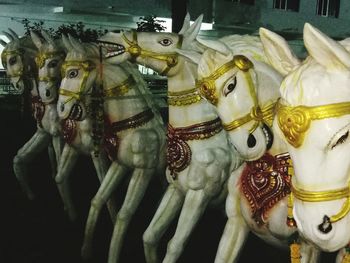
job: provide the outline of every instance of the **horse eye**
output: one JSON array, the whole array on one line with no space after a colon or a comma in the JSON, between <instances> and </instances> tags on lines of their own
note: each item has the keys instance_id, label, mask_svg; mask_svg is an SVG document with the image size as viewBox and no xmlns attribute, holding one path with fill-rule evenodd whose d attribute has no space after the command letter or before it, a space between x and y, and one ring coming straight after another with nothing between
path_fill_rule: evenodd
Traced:
<instances>
[{"instance_id":1,"label":"horse eye","mask_svg":"<svg viewBox=\"0 0 350 263\"><path fill-rule=\"evenodd\" d=\"M338 145L344 143L347 139L349 135L349 131L346 132L346 133L342 135L332 147L332 149Z\"/></svg>"},{"instance_id":2,"label":"horse eye","mask_svg":"<svg viewBox=\"0 0 350 263\"><path fill-rule=\"evenodd\" d=\"M9 59L9 63L10 65L14 65L17 61L17 58L18 57L14 56Z\"/></svg>"},{"instance_id":3,"label":"horse eye","mask_svg":"<svg viewBox=\"0 0 350 263\"><path fill-rule=\"evenodd\" d=\"M232 82L228 82L230 83L224 88L224 95L227 96L229 94L235 89L237 82L236 76L234 77Z\"/></svg>"},{"instance_id":4,"label":"horse eye","mask_svg":"<svg viewBox=\"0 0 350 263\"><path fill-rule=\"evenodd\" d=\"M57 67L58 63L58 60L52 60L48 63L48 67L50 68L54 68Z\"/></svg>"},{"instance_id":5,"label":"horse eye","mask_svg":"<svg viewBox=\"0 0 350 263\"><path fill-rule=\"evenodd\" d=\"M78 69L72 69L68 71L67 74L67 78L74 78L78 76Z\"/></svg>"},{"instance_id":6,"label":"horse eye","mask_svg":"<svg viewBox=\"0 0 350 263\"><path fill-rule=\"evenodd\" d=\"M171 39L165 38L166 39L161 39L163 40L159 41L160 44L164 46L168 46L172 44L173 43Z\"/></svg>"}]
</instances>

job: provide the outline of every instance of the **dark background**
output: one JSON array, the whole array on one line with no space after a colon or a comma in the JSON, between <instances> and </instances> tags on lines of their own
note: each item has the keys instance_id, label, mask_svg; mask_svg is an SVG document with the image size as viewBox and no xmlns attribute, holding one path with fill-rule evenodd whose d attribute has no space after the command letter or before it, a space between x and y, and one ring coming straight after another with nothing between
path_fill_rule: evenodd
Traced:
<instances>
[{"instance_id":1,"label":"dark background","mask_svg":"<svg viewBox=\"0 0 350 263\"><path fill-rule=\"evenodd\" d=\"M46 151L35 158L28 168L28 175L31 181L31 185L37 195L36 201L28 201L19 187L12 169L12 161L17 151L31 136L35 130L34 122L27 113L22 114L16 109L7 108L5 103L0 98L0 141L0 195L1 208L0 221L0 263L70 263L81 263L80 252L85 224L91 200L98 188L99 183L91 161L87 156L81 156L71 177L73 197L80 216L76 223L70 222L64 212L58 192L51 175ZM216 251L226 220L223 211L209 209L199 222L185 248L183 254L178 262L183 263L195 262L208 263L214 262ZM147 227L155 211L164 190L158 180L153 180L141 204L130 225L121 255L120 263L131 262L144 263L142 240L142 234ZM290 262L289 252L276 249L264 243L253 235L250 235L241 255L239 262ZM109 242L112 231L112 226L105 208L102 213L96 229L94 244L94 258L89 262L96 263L103 263L107 261ZM167 243L173 235L176 225L175 221L162 240L159 250L160 255L164 255ZM127 179L118 189L117 197L120 205L124 197L127 184ZM324 254L321 262L334 262L334 254Z\"/></svg>"}]
</instances>

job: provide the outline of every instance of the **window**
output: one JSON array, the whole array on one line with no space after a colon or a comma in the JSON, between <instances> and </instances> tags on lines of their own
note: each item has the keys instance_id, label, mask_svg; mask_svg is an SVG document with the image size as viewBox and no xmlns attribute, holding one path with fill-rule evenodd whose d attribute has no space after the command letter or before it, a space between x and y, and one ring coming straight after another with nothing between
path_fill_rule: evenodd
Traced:
<instances>
[{"instance_id":1,"label":"window","mask_svg":"<svg viewBox=\"0 0 350 263\"><path fill-rule=\"evenodd\" d=\"M274 4L273 6L275 9L279 9L284 10L298 12L299 10L299 0L274 0Z\"/></svg>"},{"instance_id":2,"label":"window","mask_svg":"<svg viewBox=\"0 0 350 263\"><path fill-rule=\"evenodd\" d=\"M327 17L333 17L337 18L339 14L339 10L340 0L318 0L317 3L317 15Z\"/></svg>"},{"instance_id":3,"label":"window","mask_svg":"<svg viewBox=\"0 0 350 263\"><path fill-rule=\"evenodd\" d=\"M255 4L255 0L227 0L225 1L231 2L235 2L244 4L253 5Z\"/></svg>"}]
</instances>

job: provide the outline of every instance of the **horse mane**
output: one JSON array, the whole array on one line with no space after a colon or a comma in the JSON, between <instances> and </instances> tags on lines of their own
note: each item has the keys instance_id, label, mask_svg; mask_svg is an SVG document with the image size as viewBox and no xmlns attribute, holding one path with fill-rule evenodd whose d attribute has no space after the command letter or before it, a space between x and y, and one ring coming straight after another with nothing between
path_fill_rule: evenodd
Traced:
<instances>
[{"instance_id":1,"label":"horse mane","mask_svg":"<svg viewBox=\"0 0 350 263\"><path fill-rule=\"evenodd\" d=\"M264 51L263 46L259 37L255 36L247 35L241 35L233 34L235 35L231 35L220 38L219 41L223 42L224 43L230 48L234 55L235 54L241 54L246 56L249 58L255 59L255 60L267 63L268 61L266 56L265 55Z\"/></svg>"}]
</instances>

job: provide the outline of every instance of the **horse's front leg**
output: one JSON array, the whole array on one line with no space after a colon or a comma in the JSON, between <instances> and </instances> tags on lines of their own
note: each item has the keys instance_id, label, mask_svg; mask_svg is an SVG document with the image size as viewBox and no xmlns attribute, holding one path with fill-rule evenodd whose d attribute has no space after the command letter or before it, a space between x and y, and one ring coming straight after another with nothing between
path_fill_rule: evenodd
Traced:
<instances>
[{"instance_id":1,"label":"horse's front leg","mask_svg":"<svg viewBox=\"0 0 350 263\"><path fill-rule=\"evenodd\" d=\"M241 251L248 235L249 229L242 216L240 204L239 199L240 192L237 186L237 180L241 174L245 164L243 164L236 170L232 172L228 182L228 190L229 192L226 201L226 213L228 217L223 234L220 241L215 260L215 263L229 263L238 262L238 258Z\"/></svg>"},{"instance_id":2,"label":"horse's front leg","mask_svg":"<svg viewBox=\"0 0 350 263\"><path fill-rule=\"evenodd\" d=\"M27 175L27 166L29 162L33 160L33 158L49 145L50 139L51 136L45 132L41 130L37 130L30 140L19 150L13 161L13 167L15 175L21 187L26 194L28 198L32 200L35 196L30 187L28 182Z\"/></svg>"},{"instance_id":3,"label":"horse's front leg","mask_svg":"<svg viewBox=\"0 0 350 263\"><path fill-rule=\"evenodd\" d=\"M52 141L49 145L48 148L49 158L51 166L52 177L53 177L54 179L57 174L57 169L59 162L60 156L62 152L63 146L63 139L61 136L57 135L53 135L52 137Z\"/></svg>"},{"instance_id":4,"label":"horse's front leg","mask_svg":"<svg viewBox=\"0 0 350 263\"><path fill-rule=\"evenodd\" d=\"M181 254L188 239L194 228L205 211L210 200L216 196L222 191L225 183L222 179L226 176L225 173L228 173L230 164L230 156L225 149L218 148L201 151L194 155L189 168L188 175L188 184L190 188L186 194L185 200L180 215L174 236L168 244L166 255L162 263L173 263L177 261Z\"/></svg>"},{"instance_id":5,"label":"horse's front leg","mask_svg":"<svg viewBox=\"0 0 350 263\"><path fill-rule=\"evenodd\" d=\"M109 164L106 154L103 152L101 152L97 155L94 153L91 154L91 158L92 158L95 169L99 179L100 183L101 184L108 170ZM112 194L111 199L110 197L107 202L107 206L113 225L115 222L115 220L117 212L117 207L115 199L113 193Z\"/></svg>"},{"instance_id":6,"label":"horse's front leg","mask_svg":"<svg viewBox=\"0 0 350 263\"><path fill-rule=\"evenodd\" d=\"M320 261L320 259L321 251L313 246L309 244L303 240L301 240L300 245L300 253L301 257L300 262L303 263L316 263ZM292 261L293 263L293 260Z\"/></svg>"},{"instance_id":7,"label":"horse's front leg","mask_svg":"<svg viewBox=\"0 0 350 263\"><path fill-rule=\"evenodd\" d=\"M56 178L55 177L57 173L57 165L58 165L54 148L52 143L50 142L48 146L48 154L50 163L52 178Z\"/></svg>"},{"instance_id":8,"label":"horse's front leg","mask_svg":"<svg viewBox=\"0 0 350 263\"><path fill-rule=\"evenodd\" d=\"M64 205L64 207L70 219L73 221L76 219L77 215L76 210L73 204L70 190L68 177L70 174L77 160L79 154L74 148L67 144L65 144L61 155L60 156L58 170L55 180Z\"/></svg>"},{"instance_id":9,"label":"horse's front leg","mask_svg":"<svg viewBox=\"0 0 350 263\"><path fill-rule=\"evenodd\" d=\"M168 186L168 187L155 214L152 219L150 224L146 230L143 236L145 258L147 263L155 263L159 262L157 252L158 245L160 240L168 228L170 224L173 220L178 214L182 206L185 197L183 193L172 184Z\"/></svg>"},{"instance_id":10,"label":"horse's front leg","mask_svg":"<svg viewBox=\"0 0 350 263\"><path fill-rule=\"evenodd\" d=\"M86 225L85 230L84 240L81 253L83 258L86 259L90 258L92 253L92 244L94 232L96 225L99 216L103 206L110 198L113 192L119 184L121 180L127 172L127 168L115 161L111 165L96 194L92 200Z\"/></svg>"}]
</instances>

